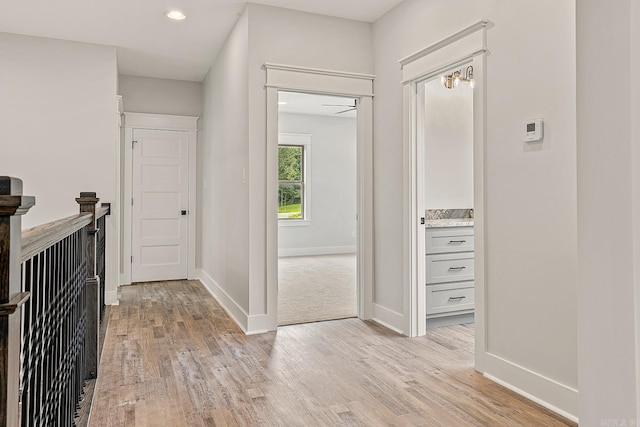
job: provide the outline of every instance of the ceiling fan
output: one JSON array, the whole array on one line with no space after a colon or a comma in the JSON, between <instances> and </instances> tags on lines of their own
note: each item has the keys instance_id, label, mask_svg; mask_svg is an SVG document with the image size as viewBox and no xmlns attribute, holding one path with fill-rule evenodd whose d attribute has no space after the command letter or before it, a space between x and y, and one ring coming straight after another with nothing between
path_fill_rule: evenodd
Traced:
<instances>
[{"instance_id":1,"label":"ceiling fan","mask_svg":"<svg viewBox=\"0 0 640 427\"><path fill-rule=\"evenodd\" d=\"M355 98L353 101L353 105L347 104L320 104L324 107L348 107L347 109L333 113L336 114L342 114L347 112L352 111L357 109L357 101Z\"/></svg>"}]
</instances>

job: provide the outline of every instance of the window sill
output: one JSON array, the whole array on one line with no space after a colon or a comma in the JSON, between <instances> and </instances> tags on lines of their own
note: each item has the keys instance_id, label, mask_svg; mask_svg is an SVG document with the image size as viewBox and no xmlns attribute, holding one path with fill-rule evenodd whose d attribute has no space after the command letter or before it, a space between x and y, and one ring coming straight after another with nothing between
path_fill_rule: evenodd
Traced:
<instances>
[{"instance_id":1,"label":"window sill","mask_svg":"<svg viewBox=\"0 0 640 427\"><path fill-rule=\"evenodd\" d=\"M311 220L295 220L291 219L293 220L279 220L278 223L279 226L283 226L287 227L294 226L310 226L311 224Z\"/></svg>"}]
</instances>

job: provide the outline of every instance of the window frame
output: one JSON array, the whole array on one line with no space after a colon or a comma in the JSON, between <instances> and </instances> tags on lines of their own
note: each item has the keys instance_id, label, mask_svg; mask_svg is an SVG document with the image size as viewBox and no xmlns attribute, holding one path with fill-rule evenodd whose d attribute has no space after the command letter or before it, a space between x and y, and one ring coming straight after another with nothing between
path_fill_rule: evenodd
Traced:
<instances>
[{"instance_id":1,"label":"window frame","mask_svg":"<svg viewBox=\"0 0 640 427\"><path fill-rule=\"evenodd\" d=\"M282 181L278 178L278 187L283 183L301 183L302 187L301 208L302 214L302 218L278 218L278 224L281 226L305 226L310 225L311 221L311 142L312 134L279 133L278 148L282 146L294 146L302 148L302 181Z\"/></svg>"}]
</instances>

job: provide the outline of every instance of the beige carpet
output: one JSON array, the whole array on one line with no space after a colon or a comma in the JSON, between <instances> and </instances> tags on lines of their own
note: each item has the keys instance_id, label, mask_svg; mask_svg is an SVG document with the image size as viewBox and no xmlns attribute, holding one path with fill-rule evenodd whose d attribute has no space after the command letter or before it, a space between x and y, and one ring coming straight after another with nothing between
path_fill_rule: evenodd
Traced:
<instances>
[{"instance_id":1,"label":"beige carpet","mask_svg":"<svg viewBox=\"0 0 640 427\"><path fill-rule=\"evenodd\" d=\"M278 318L278 325L285 325L339 319L357 316L356 269L356 254L340 254L338 255L306 256L302 257L284 257L279 259Z\"/></svg>"}]
</instances>

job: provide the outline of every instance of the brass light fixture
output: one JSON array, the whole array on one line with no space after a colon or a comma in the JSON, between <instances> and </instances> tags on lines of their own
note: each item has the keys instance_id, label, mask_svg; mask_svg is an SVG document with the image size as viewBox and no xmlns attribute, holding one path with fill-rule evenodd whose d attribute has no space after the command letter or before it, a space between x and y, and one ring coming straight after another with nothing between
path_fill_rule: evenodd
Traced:
<instances>
[{"instance_id":1,"label":"brass light fixture","mask_svg":"<svg viewBox=\"0 0 640 427\"><path fill-rule=\"evenodd\" d=\"M460 82L468 82L471 88L474 88L475 84L473 76L473 66L469 66L462 70L458 70L448 75L441 76L441 81L446 88L452 89L460 84Z\"/></svg>"}]
</instances>

